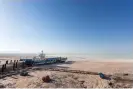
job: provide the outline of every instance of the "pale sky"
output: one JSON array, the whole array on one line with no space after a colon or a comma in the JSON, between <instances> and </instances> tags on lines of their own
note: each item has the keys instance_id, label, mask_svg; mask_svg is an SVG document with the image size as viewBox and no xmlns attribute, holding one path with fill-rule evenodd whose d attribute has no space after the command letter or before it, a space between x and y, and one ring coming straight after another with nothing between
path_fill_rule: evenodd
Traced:
<instances>
[{"instance_id":1,"label":"pale sky","mask_svg":"<svg viewBox=\"0 0 133 89\"><path fill-rule=\"evenodd\" d=\"M133 20L132 16L133 6L133 0L101 0L103 1L95 0L85 0L78 2L74 0L66 0L68 1L58 0L53 1L45 0L39 0L41 1L33 0L21 0L17 1L13 0L1 0L0 5L0 52L14 52L27 53L31 52L33 53L38 52L43 49L47 53L73 53L90 54L101 55L99 54L107 55L105 54L116 55L133 56Z\"/></svg>"}]
</instances>

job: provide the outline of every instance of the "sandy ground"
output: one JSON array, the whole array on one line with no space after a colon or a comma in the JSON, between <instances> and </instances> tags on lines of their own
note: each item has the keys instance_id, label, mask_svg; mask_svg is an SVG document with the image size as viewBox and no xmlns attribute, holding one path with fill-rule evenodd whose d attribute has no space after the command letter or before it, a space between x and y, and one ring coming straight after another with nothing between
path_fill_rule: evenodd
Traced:
<instances>
[{"instance_id":1,"label":"sandy ground","mask_svg":"<svg viewBox=\"0 0 133 89\"><path fill-rule=\"evenodd\" d=\"M19 75L15 75L8 77L5 78L0 80L0 83L4 85L5 87L14 88L81 88L85 87L90 88L108 88L112 87L109 84L110 80L101 79L98 75L83 74L69 73L64 72L50 71L42 71L36 70L38 71L30 72L29 73L30 76L28 76L24 77ZM109 62L89 61L70 61L63 64L57 64L41 66L39 67L59 67L69 69L80 70L96 72L100 72L108 74L113 74L118 73L122 74L124 73L133 74L133 63L131 62ZM131 83L133 84L133 81L131 81L129 82L119 83L118 86L115 85L114 87L122 87L120 88L127 87L131 86L132 88ZM49 75L52 80L50 83L45 83L42 81L42 77L48 75Z\"/></svg>"},{"instance_id":2,"label":"sandy ground","mask_svg":"<svg viewBox=\"0 0 133 89\"><path fill-rule=\"evenodd\" d=\"M29 76L11 75L13 76L7 77L6 77L0 80L1 85L2 84L7 88L132 88L133 86L133 80L129 81L131 80L124 80L118 81L102 79L97 75L83 74L71 73L65 72L49 71L44 71L36 70L38 71L30 72L29 71ZM44 83L42 80L42 77L48 75L49 75L52 80L52 81L48 83ZM131 79L133 76L133 75L130 77ZM111 86L110 83L113 83Z\"/></svg>"},{"instance_id":3,"label":"sandy ground","mask_svg":"<svg viewBox=\"0 0 133 89\"><path fill-rule=\"evenodd\" d=\"M92 75L84 75L82 74L78 75L80 74L66 73L62 72L46 71L34 71L36 72L32 72L31 71L30 76L24 77L17 75L18 76L7 77L1 81L5 86L10 88L12 87L16 88L14 87L21 88L66 88L64 87L71 88L79 88L86 87L90 88L95 87L99 88L102 87L110 87L108 86L108 82L107 80L103 80L98 77L100 76ZM49 75L52 80L52 82L48 83L44 83L41 78L47 75ZM81 83L84 82L84 84Z\"/></svg>"},{"instance_id":4,"label":"sandy ground","mask_svg":"<svg viewBox=\"0 0 133 89\"><path fill-rule=\"evenodd\" d=\"M91 71L93 72L100 72L108 74L121 73L128 73L133 74L133 62L106 62L92 61L69 61L63 64L54 64L51 66L55 67L53 66L58 67L56 66L61 67L77 70Z\"/></svg>"},{"instance_id":5,"label":"sandy ground","mask_svg":"<svg viewBox=\"0 0 133 89\"><path fill-rule=\"evenodd\" d=\"M129 63L125 62L127 63L123 62L98 62L84 61L82 61L78 62L80 61L76 62L71 65L70 64L70 68L75 69L88 71L101 72L108 74L109 72L109 74L118 73L133 73L133 62L131 63Z\"/></svg>"}]
</instances>

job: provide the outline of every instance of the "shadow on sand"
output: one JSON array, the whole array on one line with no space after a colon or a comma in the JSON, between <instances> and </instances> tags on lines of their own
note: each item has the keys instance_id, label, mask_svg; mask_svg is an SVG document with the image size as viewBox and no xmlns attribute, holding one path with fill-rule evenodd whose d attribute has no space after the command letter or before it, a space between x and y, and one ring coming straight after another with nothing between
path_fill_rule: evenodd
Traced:
<instances>
[{"instance_id":1,"label":"shadow on sand","mask_svg":"<svg viewBox=\"0 0 133 89\"><path fill-rule=\"evenodd\" d=\"M62 64L72 64L76 62L77 61L68 61L66 62Z\"/></svg>"}]
</instances>

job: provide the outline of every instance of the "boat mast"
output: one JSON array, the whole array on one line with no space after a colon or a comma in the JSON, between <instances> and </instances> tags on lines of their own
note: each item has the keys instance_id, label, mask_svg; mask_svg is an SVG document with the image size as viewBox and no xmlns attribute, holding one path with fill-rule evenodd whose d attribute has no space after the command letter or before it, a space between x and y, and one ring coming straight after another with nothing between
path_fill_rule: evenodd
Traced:
<instances>
[{"instance_id":1,"label":"boat mast","mask_svg":"<svg viewBox=\"0 0 133 89\"><path fill-rule=\"evenodd\" d=\"M40 56L42 60L43 59L45 58L45 54L43 54L43 50L40 52L42 52Z\"/></svg>"}]
</instances>

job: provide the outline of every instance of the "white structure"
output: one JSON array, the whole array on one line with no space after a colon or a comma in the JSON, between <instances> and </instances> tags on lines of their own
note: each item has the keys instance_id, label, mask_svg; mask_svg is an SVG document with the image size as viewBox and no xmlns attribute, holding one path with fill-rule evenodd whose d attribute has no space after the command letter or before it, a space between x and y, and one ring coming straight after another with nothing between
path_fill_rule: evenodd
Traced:
<instances>
[{"instance_id":1,"label":"white structure","mask_svg":"<svg viewBox=\"0 0 133 89\"><path fill-rule=\"evenodd\" d=\"M45 58L45 54L43 53L43 49L40 54L37 56L33 57L34 60L44 60Z\"/></svg>"},{"instance_id":2,"label":"white structure","mask_svg":"<svg viewBox=\"0 0 133 89\"><path fill-rule=\"evenodd\" d=\"M40 59L45 59L45 54L43 54L43 50L42 49L42 53L39 55Z\"/></svg>"}]
</instances>

